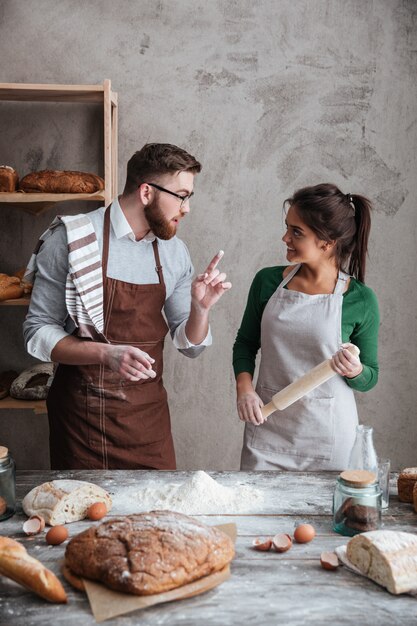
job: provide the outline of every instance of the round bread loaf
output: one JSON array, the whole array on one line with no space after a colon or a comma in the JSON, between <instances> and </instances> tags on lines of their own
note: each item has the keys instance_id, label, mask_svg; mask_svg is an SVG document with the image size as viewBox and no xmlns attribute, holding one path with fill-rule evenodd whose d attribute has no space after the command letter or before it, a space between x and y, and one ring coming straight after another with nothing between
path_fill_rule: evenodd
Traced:
<instances>
[{"instance_id":1,"label":"round bread loaf","mask_svg":"<svg viewBox=\"0 0 417 626\"><path fill-rule=\"evenodd\" d=\"M4 301L10 299L14 299L22 297L24 290L20 283L20 279L19 278L2 273L0 273L0 301Z\"/></svg>"},{"instance_id":2,"label":"round bread loaf","mask_svg":"<svg viewBox=\"0 0 417 626\"><path fill-rule=\"evenodd\" d=\"M86 518L88 509L93 503L104 502L108 512L111 508L112 502L110 495L102 488L90 482L66 479L44 483L34 488L23 498L22 505L24 512L29 516L37 514L42 516L47 524L52 526L80 520Z\"/></svg>"},{"instance_id":3,"label":"round bread loaf","mask_svg":"<svg viewBox=\"0 0 417 626\"><path fill-rule=\"evenodd\" d=\"M217 528L208 526L190 517L171 511L153 511L118 518L90 528L71 539L67 546L65 554L65 564L75 575L102 582L111 589L137 595L149 595L166 591L176 588L221 570L234 558L234 546L230 537Z\"/></svg>"},{"instance_id":4,"label":"round bread loaf","mask_svg":"<svg viewBox=\"0 0 417 626\"><path fill-rule=\"evenodd\" d=\"M46 362L47 363L39 363L23 371L13 382L10 388L10 394L13 398L28 400L41 400L46 399L52 379L55 364Z\"/></svg>"},{"instance_id":5,"label":"round bread loaf","mask_svg":"<svg viewBox=\"0 0 417 626\"><path fill-rule=\"evenodd\" d=\"M400 531L376 530L357 535L348 542L346 553L348 559L359 571L387 589L391 594L412 593L417 592L417 535Z\"/></svg>"}]
</instances>

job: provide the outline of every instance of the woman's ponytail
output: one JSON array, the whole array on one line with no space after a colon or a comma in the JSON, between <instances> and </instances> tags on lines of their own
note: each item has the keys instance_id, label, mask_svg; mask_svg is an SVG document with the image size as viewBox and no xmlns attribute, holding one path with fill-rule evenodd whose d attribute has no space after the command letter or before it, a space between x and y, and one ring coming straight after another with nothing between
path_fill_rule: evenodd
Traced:
<instances>
[{"instance_id":1,"label":"woman's ponytail","mask_svg":"<svg viewBox=\"0 0 417 626\"><path fill-rule=\"evenodd\" d=\"M371 214L372 206L370 201L363 196L350 194L351 203L354 208L355 213L354 217L356 225L356 231L350 256L349 265L349 274L356 277L362 282L364 282L366 266L366 261L368 249L368 245L371 223Z\"/></svg>"}]
</instances>

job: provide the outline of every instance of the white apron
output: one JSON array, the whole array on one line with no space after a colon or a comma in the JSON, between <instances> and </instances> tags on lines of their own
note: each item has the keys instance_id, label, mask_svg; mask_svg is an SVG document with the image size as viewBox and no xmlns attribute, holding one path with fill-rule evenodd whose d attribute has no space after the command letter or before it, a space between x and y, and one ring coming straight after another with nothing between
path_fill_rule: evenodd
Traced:
<instances>
[{"instance_id":1,"label":"white apron","mask_svg":"<svg viewBox=\"0 0 417 626\"><path fill-rule=\"evenodd\" d=\"M245 423L244 442L241 458L241 470L342 470L346 468L355 437L355 430L358 420L356 405L353 392L340 375L335 376L284 410L274 412L263 425L255 426L250 423ZM298 263L283 280L268 302L264 310L261 323L261 359L256 391L265 404L269 402L273 395L336 352L342 342L341 332L343 296L349 276L340 271L334 293L311 295L284 288L300 268Z\"/></svg>"}]
</instances>

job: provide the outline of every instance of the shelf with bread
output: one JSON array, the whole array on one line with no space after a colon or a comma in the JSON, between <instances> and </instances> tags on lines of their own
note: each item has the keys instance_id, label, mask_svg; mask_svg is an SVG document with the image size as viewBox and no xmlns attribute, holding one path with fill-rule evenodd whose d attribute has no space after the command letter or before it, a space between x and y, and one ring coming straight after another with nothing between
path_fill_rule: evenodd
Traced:
<instances>
[{"instance_id":1,"label":"shelf with bread","mask_svg":"<svg viewBox=\"0 0 417 626\"><path fill-rule=\"evenodd\" d=\"M98 201L107 204L104 190L90 194L49 193L32 193L10 192L0 192L0 205L13 205L14 208L21 209L34 215L38 215L44 212L59 202L74 201L72 200L83 201Z\"/></svg>"},{"instance_id":2,"label":"shelf with bread","mask_svg":"<svg viewBox=\"0 0 417 626\"><path fill-rule=\"evenodd\" d=\"M36 84L14 83L0 83L0 101L27 102L55 102L95 104L103 104L104 141L103 188L93 193L76 193L68 192L64 189L43 191L39 190L26 192L18 191L19 187L9 189L3 189L0 193L0 205L9 205L35 215L42 213L58 202L77 201L96 201L108 205L117 194L117 107L118 101L117 94L111 90L111 81L107 78L102 84L94 85Z\"/></svg>"}]
</instances>

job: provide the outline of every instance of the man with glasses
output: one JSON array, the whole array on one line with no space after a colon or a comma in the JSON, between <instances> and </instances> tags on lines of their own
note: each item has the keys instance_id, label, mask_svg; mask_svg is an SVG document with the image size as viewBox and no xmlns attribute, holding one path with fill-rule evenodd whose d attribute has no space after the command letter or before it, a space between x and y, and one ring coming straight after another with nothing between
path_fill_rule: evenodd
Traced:
<instances>
[{"instance_id":1,"label":"man with glasses","mask_svg":"<svg viewBox=\"0 0 417 626\"><path fill-rule=\"evenodd\" d=\"M24 326L25 343L30 354L38 359L59 363L47 399L52 469L176 469L166 392L162 383L164 338L169 329L175 346L186 356L195 357L211 342L208 318L210 309L231 286L217 266L223 253L216 254L204 272L192 280L193 268L187 247L176 235L179 223L189 211L195 175L202 169L200 163L184 150L169 144L147 144L128 161L125 190L111 205L84 215L62 217L54 222L42 237L33 261L35 277L30 307Z\"/></svg>"}]
</instances>

